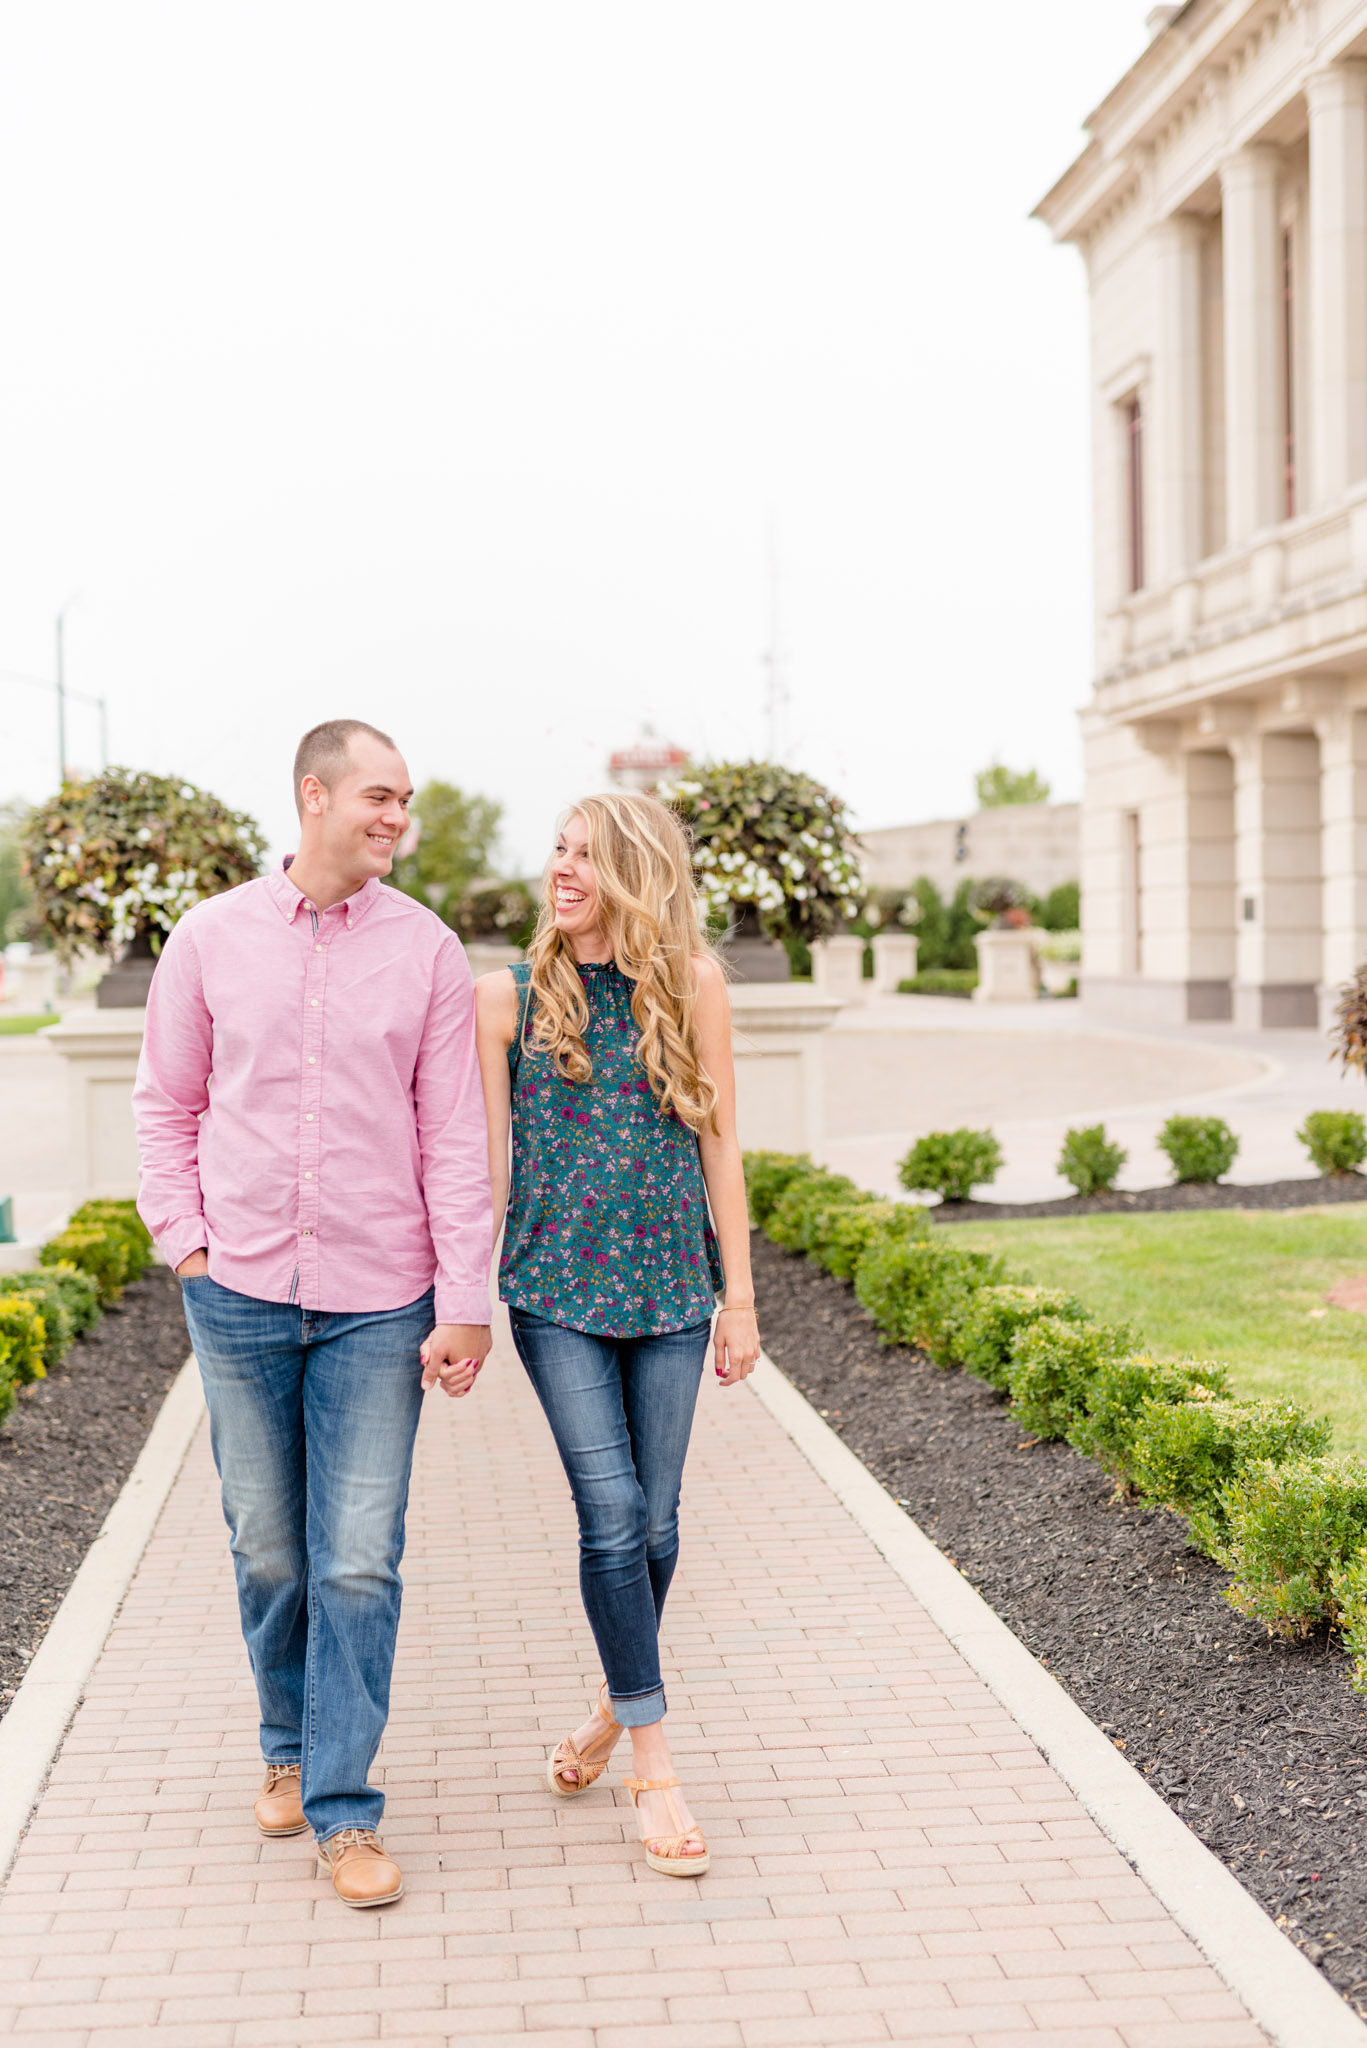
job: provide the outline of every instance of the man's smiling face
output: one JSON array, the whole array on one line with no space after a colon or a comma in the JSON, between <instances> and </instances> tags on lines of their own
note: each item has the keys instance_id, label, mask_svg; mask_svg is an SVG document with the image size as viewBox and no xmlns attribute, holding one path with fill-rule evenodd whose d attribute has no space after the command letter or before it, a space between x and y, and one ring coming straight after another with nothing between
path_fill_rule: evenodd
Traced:
<instances>
[{"instance_id":1,"label":"man's smiling face","mask_svg":"<svg viewBox=\"0 0 1367 2048\"><path fill-rule=\"evenodd\" d=\"M399 840L407 829L413 785L402 755L365 732L351 735L347 767L329 789L318 784L318 808L315 812L306 777L305 792L306 809L316 817L319 829L319 850L329 863L361 880L389 875Z\"/></svg>"}]
</instances>

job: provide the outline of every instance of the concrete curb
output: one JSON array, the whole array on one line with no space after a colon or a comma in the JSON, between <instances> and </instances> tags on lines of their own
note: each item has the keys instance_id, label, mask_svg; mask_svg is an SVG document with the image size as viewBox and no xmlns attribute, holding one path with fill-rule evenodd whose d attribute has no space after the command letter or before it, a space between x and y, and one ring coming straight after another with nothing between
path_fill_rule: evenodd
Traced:
<instances>
[{"instance_id":1,"label":"concrete curb","mask_svg":"<svg viewBox=\"0 0 1367 2048\"><path fill-rule=\"evenodd\" d=\"M205 1410L197 1363L191 1355L173 1381L137 1461L59 1606L0 1726L0 1879L7 1875L22 1836L95 1664Z\"/></svg>"},{"instance_id":2,"label":"concrete curb","mask_svg":"<svg viewBox=\"0 0 1367 2048\"><path fill-rule=\"evenodd\" d=\"M1008 1710L1278 2048L1365 2048L1367 2029L1316 1969L1080 1709L775 1366L764 1356L750 1382L754 1392L898 1574L946 1637Z\"/></svg>"}]
</instances>

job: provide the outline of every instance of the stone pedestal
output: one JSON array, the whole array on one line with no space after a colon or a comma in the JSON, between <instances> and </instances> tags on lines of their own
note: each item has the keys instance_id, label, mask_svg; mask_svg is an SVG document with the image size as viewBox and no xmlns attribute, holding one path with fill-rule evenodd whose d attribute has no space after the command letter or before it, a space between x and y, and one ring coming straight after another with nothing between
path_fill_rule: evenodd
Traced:
<instances>
[{"instance_id":1,"label":"stone pedestal","mask_svg":"<svg viewBox=\"0 0 1367 2048\"><path fill-rule=\"evenodd\" d=\"M863 980L864 941L855 935L837 935L812 945L813 985L821 994L846 1003L863 1001L868 985Z\"/></svg>"},{"instance_id":2,"label":"stone pedestal","mask_svg":"<svg viewBox=\"0 0 1367 2048\"><path fill-rule=\"evenodd\" d=\"M525 957L521 949L509 944L493 941L473 941L465 943L464 949L473 976L477 979L486 974L514 965Z\"/></svg>"},{"instance_id":3,"label":"stone pedestal","mask_svg":"<svg viewBox=\"0 0 1367 2048\"><path fill-rule=\"evenodd\" d=\"M1023 1002L1035 1000L1038 987L1035 957L1035 935L1031 929L991 928L979 933L975 941L978 959L979 985L973 992L974 1000Z\"/></svg>"},{"instance_id":4,"label":"stone pedestal","mask_svg":"<svg viewBox=\"0 0 1367 2048\"><path fill-rule=\"evenodd\" d=\"M820 1158L824 1136L824 1099L821 1040L843 1006L838 999L798 983L788 985L741 983L731 987L738 1132L742 1148L811 1153Z\"/></svg>"},{"instance_id":5,"label":"stone pedestal","mask_svg":"<svg viewBox=\"0 0 1367 2048\"><path fill-rule=\"evenodd\" d=\"M46 1029L40 1036L67 1062L68 1132L66 1181L73 1209L90 1198L131 1198L138 1192L138 1156L131 1097L145 1026L145 1010L114 1009L81 1012Z\"/></svg>"},{"instance_id":6,"label":"stone pedestal","mask_svg":"<svg viewBox=\"0 0 1367 2048\"><path fill-rule=\"evenodd\" d=\"M873 988L876 993L894 993L901 981L914 978L917 971L918 942L914 934L903 932L879 933L873 940L874 968Z\"/></svg>"}]
</instances>

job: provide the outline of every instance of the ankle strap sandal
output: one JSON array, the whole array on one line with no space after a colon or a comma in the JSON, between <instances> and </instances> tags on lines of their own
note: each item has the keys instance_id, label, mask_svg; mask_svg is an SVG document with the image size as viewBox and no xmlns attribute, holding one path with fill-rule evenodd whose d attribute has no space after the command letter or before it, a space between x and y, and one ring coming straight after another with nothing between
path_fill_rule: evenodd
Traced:
<instances>
[{"instance_id":1,"label":"ankle strap sandal","mask_svg":"<svg viewBox=\"0 0 1367 2048\"><path fill-rule=\"evenodd\" d=\"M593 1739L581 1753L571 1735L561 1741L552 1752L547 1768L547 1782L551 1791L563 1799L579 1796L594 1784L607 1766L623 1731L613 1712L606 1681L600 1687L595 1712L606 1725L603 1733Z\"/></svg>"},{"instance_id":2,"label":"ankle strap sandal","mask_svg":"<svg viewBox=\"0 0 1367 2048\"><path fill-rule=\"evenodd\" d=\"M684 1827L671 1791L681 1783L677 1776L653 1780L628 1778L625 1782L640 1824L639 1797L645 1793L658 1792L664 1795L676 1832L672 1837L646 1836L642 1826L642 1837L648 1867L662 1874L680 1877L698 1877L706 1872L710 1864L710 1853L704 1836L698 1826ZM696 1842L701 1846L695 1853L686 1853L687 1845Z\"/></svg>"}]
</instances>

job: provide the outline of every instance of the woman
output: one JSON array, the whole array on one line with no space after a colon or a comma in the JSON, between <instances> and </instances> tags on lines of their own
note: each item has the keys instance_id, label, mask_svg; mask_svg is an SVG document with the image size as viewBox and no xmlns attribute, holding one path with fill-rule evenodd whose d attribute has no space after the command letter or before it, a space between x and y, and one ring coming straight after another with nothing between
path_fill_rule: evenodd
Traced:
<instances>
[{"instance_id":1,"label":"woman","mask_svg":"<svg viewBox=\"0 0 1367 2048\"><path fill-rule=\"evenodd\" d=\"M606 1675L592 1713L550 1756L547 1782L559 1797L579 1796L600 1777L624 1728L630 1731L635 1776L627 1780L651 1868L673 1876L702 1875L709 1849L680 1792L665 1735L657 1630L678 1554L677 1515L681 1478L717 1292L726 1285L712 1346L718 1380L731 1387L751 1373L759 1353L743 1174L735 1127L729 1011L724 975L702 938L688 842L677 816L652 795L616 791L587 799L565 818L546 872L544 900L527 962L483 978L477 986L478 1039L488 1114L496 1215L508 1208L500 1281L516 1346L550 1423L573 1493L579 1521L581 1591Z\"/></svg>"}]
</instances>

